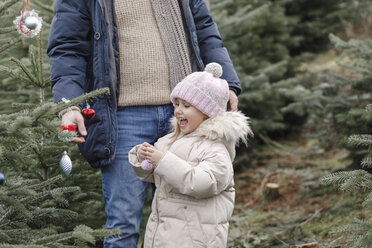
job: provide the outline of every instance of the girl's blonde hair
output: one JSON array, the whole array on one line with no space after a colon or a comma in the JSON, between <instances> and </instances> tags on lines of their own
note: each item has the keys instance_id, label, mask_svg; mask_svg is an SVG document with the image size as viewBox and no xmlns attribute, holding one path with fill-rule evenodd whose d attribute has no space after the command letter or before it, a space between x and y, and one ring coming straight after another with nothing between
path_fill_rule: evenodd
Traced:
<instances>
[{"instance_id":1,"label":"girl's blonde hair","mask_svg":"<svg viewBox=\"0 0 372 248\"><path fill-rule=\"evenodd\" d=\"M176 127L172 136L171 136L169 145L173 144L177 139L181 132L181 130L178 123L177 122Z\"/></svg>"}]
</instances>

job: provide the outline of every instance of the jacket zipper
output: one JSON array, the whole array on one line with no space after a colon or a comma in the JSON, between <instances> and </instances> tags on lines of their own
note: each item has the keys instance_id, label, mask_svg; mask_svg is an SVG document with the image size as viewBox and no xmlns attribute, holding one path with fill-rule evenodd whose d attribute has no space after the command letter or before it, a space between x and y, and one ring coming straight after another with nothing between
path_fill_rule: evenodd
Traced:
<instances>
[{"instance_id":1,"label":"jacket zipper","mask_svg":"<svg viewBox=\"0 0 372 248\"><path fill-rule=\"evenodd\" d=\"M111 146L112 139L111 135L112 137L112 126L111 113L109 108L109 104L107 98L106 101L106 107L108 115L110 129L109 127L109 141L108 139L109 143L108 146Z\"/></svg>"}]
</instances>

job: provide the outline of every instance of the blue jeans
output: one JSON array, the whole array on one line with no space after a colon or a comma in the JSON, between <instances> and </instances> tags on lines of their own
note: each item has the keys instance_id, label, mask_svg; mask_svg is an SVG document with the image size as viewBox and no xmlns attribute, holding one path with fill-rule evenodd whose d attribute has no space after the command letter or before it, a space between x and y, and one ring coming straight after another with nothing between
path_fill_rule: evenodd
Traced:
<instances>
[{"instance_id":1,"label":"blue jeans","mask_svg":"<svg viewBox=\"0 0 372 248\"><path fill-rule=\"evenodd\" d=\"M169 119L173 114L173 105L161 105L159 106L139 106L119 108L117 112L118 124L118 143L116 151L116 160L109 166L102 169L102 180L103 194L105 202L106 224L106 228L111 229L119 229L122 235L104 239L104 247L109 248L113 247L118 248L137 248L137 244L139 237L140 222L141 222L147 184L139 180L134 173L128 161L128 152L136 145L146 142L153 144L159 138L168 133L170 126Z\"/></svg>"}]
</instances>

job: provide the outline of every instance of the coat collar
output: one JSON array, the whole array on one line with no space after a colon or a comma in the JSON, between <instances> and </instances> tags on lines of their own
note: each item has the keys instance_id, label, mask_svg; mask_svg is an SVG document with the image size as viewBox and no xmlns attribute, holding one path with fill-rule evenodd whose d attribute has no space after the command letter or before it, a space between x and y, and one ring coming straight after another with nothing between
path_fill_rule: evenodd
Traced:
<instances>
[{"instance_id":1,"label":"coat collar","mask_svg":"<svg viewBox=\"0 0 372 248\"><path fill-rule=\"evenodd\" d=\"M212 140L217 140L221 141L225 143L233 143L234 145L240 141L241 139L246 145L248 136L253 136L253 133L250 127L249 122L249 118L239 111L233 112L228 111L214 117L208 119L202 122L198 128L193 132L187 135L195 136L205 138ZM174 116L171 120L172 127L175 129L177 122Z\"/></svg>"}]
</instances>

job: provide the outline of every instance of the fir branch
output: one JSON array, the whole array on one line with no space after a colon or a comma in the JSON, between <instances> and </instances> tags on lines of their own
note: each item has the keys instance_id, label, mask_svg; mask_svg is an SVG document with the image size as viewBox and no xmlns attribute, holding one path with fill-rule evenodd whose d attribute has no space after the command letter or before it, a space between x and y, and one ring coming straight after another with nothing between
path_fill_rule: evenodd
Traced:
<instances>
[{"instance_id":1,"label":"fir branch","mask_svg":"<svg viewBox=\"0 0 372 248\"><path fill-rule=\"evenodd\" d=\"M41 88L43 87L40 80L39 76L40 66L38 62L38 58L36 55L36 48L32 45L30 45L29 50L29 59L31 63L32 74L35 75L35 79L37 79L35 86Z\"/></svg>"},{"instance_id":2,"label":"fir branch","mask_svg":"<svg viewBox=\"0 0 372 248\"><path fill-rule=\"evenodd\" d=\"M42 9L46 10L47 11L51 14L55 13L54 12L53 7L50 5L46 5L42 3L38 0L33 0L33 4L34 4Z\"/></svg>"},{"instance_id":3,"label":"fir branch","mask_svg":"<svg viewBox=\"0 0 372 248\"><path fill-rule=\"evenodd\" d=\"M75 212L67 209L49 208L42 208L36 207L32 213L34 218L30 219L31 223L34 219L35 220L37 221L43 218L51 219L49 218L55 219L58 217L65 221L67 217L68 218L70 219L77 218L78 214Z\"/></svg>"},{"instance_id":4,"label":"fir branch","mask_svg":"<svg viewBox=\"0 0 372 248\"><path fill-rule=\"evenodd\" d=\"M39 201L39 202L45 198L51 195L50 194L48 191L43 191L45 192L40 192L34 195L28 196L30 197L25 197L20 200L21 202L32 203Z\"/></svg>"},{"instance_id":5,"label":"fir branch","mask_svg":"<svg viewBox=\"0 0 372 248\"><path fill-rule=\"evenodd\" d=\"M15 109L26 110L30 110L34 109L38 106L40 105L29 103L12 103L12 107Z\"/></svg>"},{"instance_id":6,"label":"fir branch","mask_svg":"<svg viewBox=\"0 0 372 248\"><path fill-rule=\"evenodd\" d=\"M372 208L372 192L370 192L365 198L362 204L362 206L368 208Z\"/></svg>"},{"instance_id":7,"label":"fir branch","mask_svg":"<svg viewBox=\"0 0 372 248\"><path fill-rule=\"evenodd\" d=\"M370 243L364 245L366 239L366 235L362 234L358 235L356 235L352 237L349 238L348 243L352 246L350 247L357 248L370 248Z\"/></svg>"},{"instance_id":8,"label":"fir branch","mask_svg":"<svg viewBox=\"0 0 372 248\"><path fill-rule=\"evenodd\" d=\"M364 157L361 163L362 167L365 168L372 168L372 157L366 157L365 159Z\"/></svg>"},{"instance_id":9,"label":"fir branch","mask_svg":"<svg viewBox=\"0 0 372 248\"><path fill-rule=\"evenodd\" d=\"M0 14L1 16L4 12L5 11L13 5L19 1L20 0L7 0L5 3L4 1L0 7Z\"/></svg>"},{"instance_id":10,"label":"fir branch","mask_svg":"<svg viewBox=\"0 0 372 248\"><path fill-rule=\"evenodd\" d=\"M0 241L2 242L6 241L5 242L9 243L10 239L10 237L6 232L6 230L1 230L0 228Z\"/></svg>"},{"instance_id":11,"label":"fir branch","mask_svg":"<svg viewBox=\"0 0 372 248\"><path fill-rule=\"evenodd\" d=\"M34 85L37 85L38 81L25 65L17 59L13 57L11 57L10 60L19 66L25 74Z\"/></svg>"},{"instance_id":12,"label":"fir branch","mask_svg":"<svg viewBox=\"0 0 372 248\"><path fill-rule=\"evenodd\" d=\"M48 131L51 134L59 134L60 131L63 131L58 128L61 124L60 120L58 118L57 121L48 119L42 119L38 121L38 122L43 129ZM51 141L51 138L49 138L49 141Z\"/></svg>"},{"instance_id":13,"label":"fir branch","mask_svg":"<svg viewBox=\"0 0 372 248\"><path fill-rule=\"evenodd\" d=\"M62 175L59 175L54 177L47 179L49 180L43 181L41 183L28 186L30 189L39 190L44 188L49 187L56 184L57 183L61 182L63 179Z\"/></svg>"},{"instance_id":14,"label":"fir branch","mask_svg":"<svg viewBox=\"0 0 372 248\"><path fill-rule=\"evenodd\" d=\"M13 190L8 190L7 195L8 196L14 196L19 198L21 196L32 196L36 195L36 192L33 190L29 189L25 187L18 187L20 188L11 189Z\"/></svg>"},{"instance_id":15,"label":"fir branch","mask_svg":"<svg viewBox=\"0 0 372 248\"><path fill-rule=\"evenodd\" d=\"M371 147L372 145L372 135L366 134L361 134L359 135L353 135L348 138L348 142L353 145L356 146L367 146Z\"/></svg>"},{"instance_id":16,"label":"fir branch","mask_svg":"<svg viewBox=\"0 0 372 248\"><path fill-rule=\"evenodd\" d=\"M95 245L95 241L96 243L94 236L90 233L92 233L92 229L88 227L81 225L74 228L72 236L78 239L92 244Z\"/></svg>"},{"instance_id":17,"label":"fir branch","mask_svg":"<svg viewBox=\"0 0 372 248\"><path fill-rule=\"evenodd\" d=\"M16 31L16 28L13 26L8 26L10 27L6 27L0 28L0 35L3 34L12 33L10 32ZM19 39L18 39L19 41L21 40Z\"/></svg>"},{"instance_id":18,"label":"fir branch","mask_svg":"<svg viewBox=\"0 0 372 248\"><path fill-rule=\"evenodd\" d=\"M366 188L366 185L368 185L368 182L371 181L372 177L369 173L363 170L357 170L350 172L350 177L346 180L344 182L340 187L341 190L351 192L359 189L360 188Z\"/></svg>"},{"instance_id":19,"label":"fir branch","mask_svg":"<svg viewBox=\"0 0 372 248\"><path fill-rule=\"evenodd\" d=\"M33 122L31 118L32 117L20 115L14 121L8 128L8 132L11 134L13 134L17 132L22 132L23 129L31 127L31 126Z\"/></svg>"},{"instance_id":20,"label":"fir branch","mask_svg":"<svg viewBox=\"0 0 372 248\"><path fill-rule=\"evenodd\" d=\"M32 81L27 77L26 77L17 70L14 70L7 67L3 66L0 65L0 72L2 72L10 75L10 76L28 84L32 84ZM11 94L10 92L9 94Z\"/></svg>"},{"instance_id":21,"label":"fir branch","mask_svg":"<svg viewBox=\"0 0 372 248\"><path fill-rule=\"evenodd\" d=\"M0 54L2 53L6 50L10 48L18 43L22 41L22 38L17 38L19 39L11 40L9 41L0 47Z\"/></svg>"},{"instance_id":22,"label":"fir branch","mask_svg":"<svg viewBox=\"0 0 372 248\"><path fill-rule=\"evenodd\" d=\"M68 193L73 193L79 191L80 191L80 187L76 186L72 187L68 187L56 188L50 191L51 196L55 199L56 199L62 195Z\"/></svg>"},{"instance_id":23,"label":"fir branch","mask_svg":"<svg viewBox=\"0 0 372 248\"><path fill-rule=\"evenodd\" d=\"M372 104L368 104L365 109L366 109L367 112L372 112Z\"/></svg>"},{"instance_id":24,"label":"fir branch","mask_svg":"<svg viewBox=\"0 0 372 248\"><path fill-rule=\"evenodd\" d=\"M369 174L367 171L363 170L355 170L353 171L344 171L333 173L329 175L325 176L321 179L321 183L327 185L333 184L338 185L339 185L341 190L348 191L356 190L358 187L370 189L371 187L370 183L372 182L372 174Z\"/></svg>"},{"instance_id":25,"label":"fir branch","mask_svg":"<svg viewBox=\"0 0 372 248\"><path fill-rule=\"evenodd\" d=\"M30 114L34 119L33 123L36 125L36 122L41 118L45 116L48 116L49 114L53 114L53 108L55 105L54 103L50 102L49 103L45 103L34 109L32 111Z\"/></svg>"},{"instance_id":26,"label":"fir branch","mask_svg":"<svg viewBox=\"0 0 372 248\"><path fill-rule=\"evenodd\" d=\"M341 226L332 231L334 233L346 233L346 234L350 232L357 233L364 233L372 229L372 222L371 222L364 220L353 220L351 223L343 226Z\"/></svg>"},{"instance_id":27,"label":"fir branch","mask_svg":"<svg viewBox=\"0 0 372 248\"><path fill-rule=\"evenodd\" d=\"M100 236L102 235L107 236L108 233L110 235L115 234L119 235L118 234L117 230L109 230L109 233L105 230L94 230L89 227L82 225L78 225L80 226L75 227L73 231L71 232L61 234L49 235L51 236L41 238L33 241L32 243L35 244L42 244L46 245L55 244L71 239L76 239L83 242L84 243L89 243L94 245L96 241L94 236Z\"/></svg>"},{"instance_id":28,"label":"fir branch","mask_svg":"<svg viewBox=\"0 0 372 248\"><path fill-rule=\"evenodd\" d=\"M108 87L103 88L99 89L98 89L94 91L87 93L73 99L69 99L72 101L68 103L60 102L58 104L57 103L53 109L53 113L56 114L60 112L62 110L72 106L76 106L85 101L92 98L102 95L106 94L110 94L110 91Z\"/></svg>"},{"instance_id":29,"label":"fir branch","mask_svg":"<svg viewBox=\"0 0 372 248\"><path fill-rule=\"evenodd\" d=\"M39 76L40 85L41 83L42 87L43 88L47 87L50 85L44 83L43 72L42 53L42 31L41 29L38 37L39 45Z\"/></svg>"},{"instance_id":30,"label":"fir branch","mask_svg":"<svg viewBox=\"0 0 372 248\"><path fill-rule=\"evenodd\" d=\"M4 222L5 218L6 218L11 214L13 213L13 209L9 208L8 208L3 215L2 217L1 215L0 222L0 227L3 226L5 226Z\"/></svg>"},{"instance_id":31,"label":"fir branch","mask_svg":"<svg viewBox=\"0 0 372 248\"><path fill-rule=\"evenodd\" d=\"M19 218L23 220L26 219L30 219L32 216L31 212L26 208L24 204L21 203L21 202L14 198L8 197L1 197L0 195L0 201L3 205L8 206L6 210L5 209L5 213L0 219L0 227L2 226L6 226L8 225L10 221L3 221L11 215L15 215L14 214L18 216L17 218ZM14 222L14 219L11 221Z\"/></svg>"},{"instance_id":32,"label":"fir branch","mask_svg":"<svg viewBox=\"0 0 372 248\"><path fill-rule=\"evenodd\" d=\"M72 238L72 234L70 231L69 233L65 233L52 235L45 237L37 239L33 241L32 240L32 244L45 244L43 245L53 244L68 240Z\"/></svg>"},{"instance_id":33,"label":"fir branch","mask_svg":"<svg viewBox=\"0 0 372 248\"><path fill-rule=\"evenodd\" d=\"M332 185L330 184L340 185L349 178L350 175L348 174L351 172L342 171L340 172L332 173L321 178L321 183L325 185Z\"/></svg>"},{"instance_id":34,"label":"fir branch","mask_svg":"<svg viewBox=\"0 0 372 248\"><path fill-rule=\"evenodd\" d=\"M18 245L4 244L0 244L0 248L48 248L48 247L40 245L28 245L24 244Z\"/></svg>"}]
</instances>

